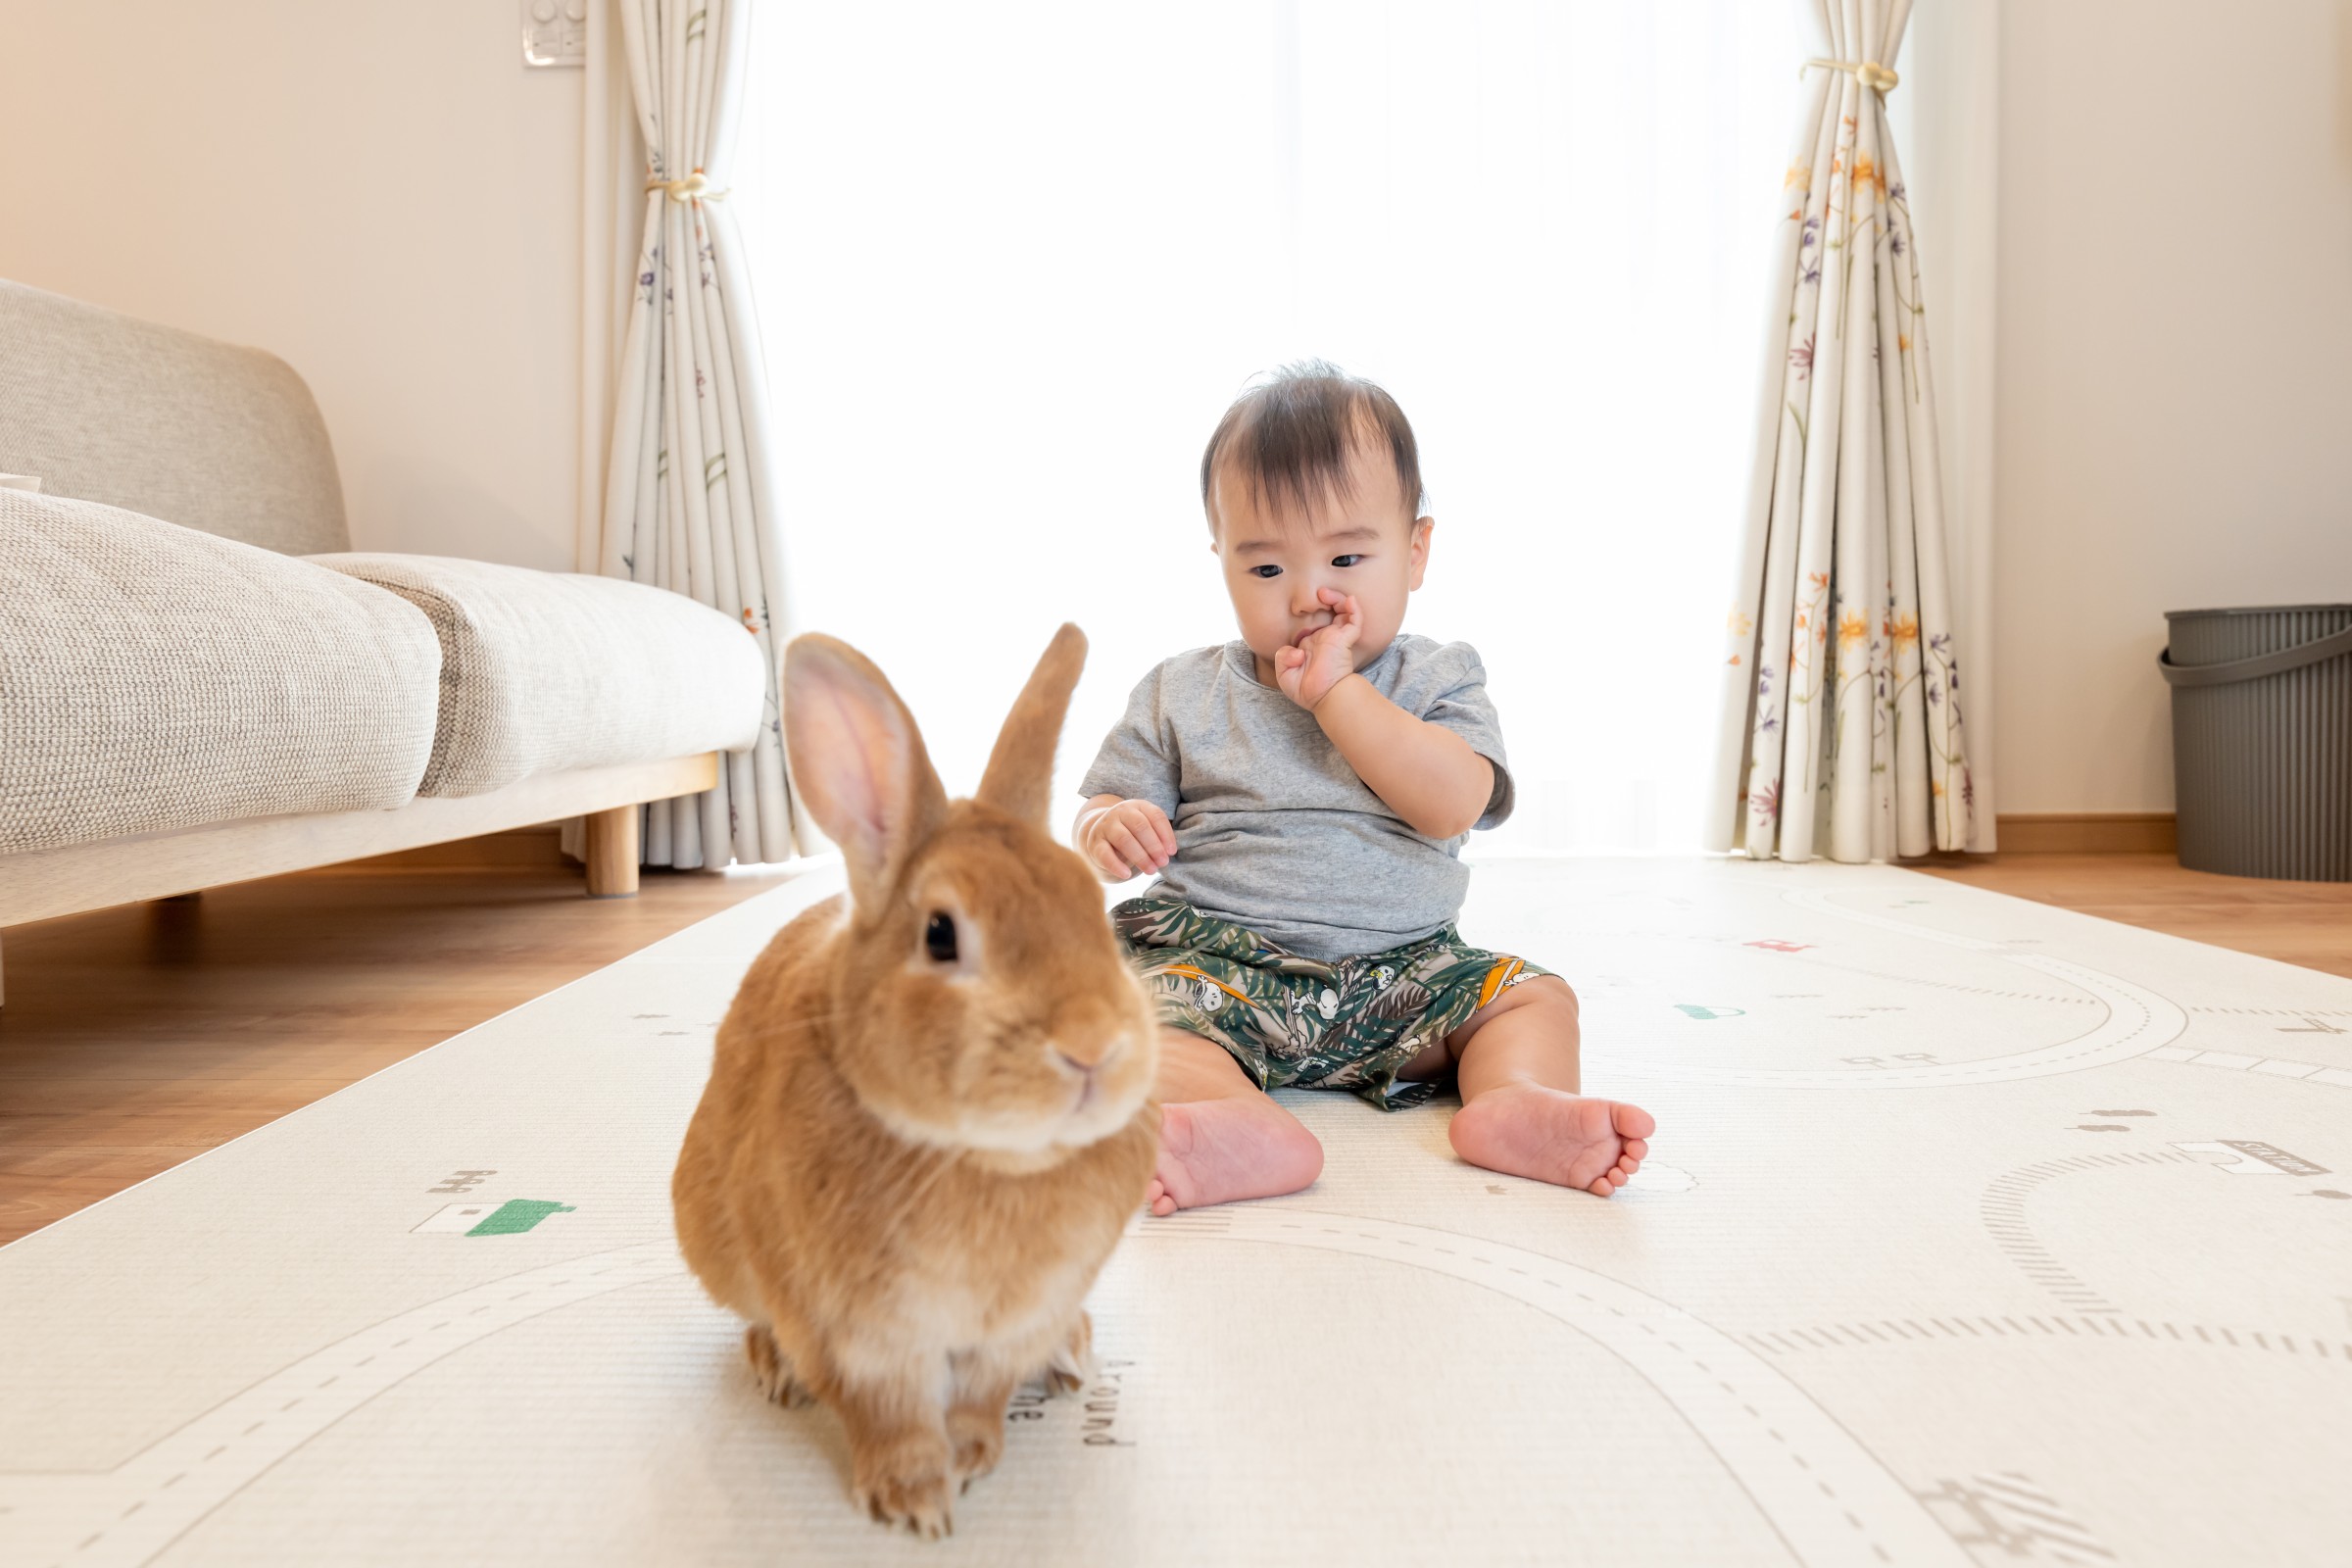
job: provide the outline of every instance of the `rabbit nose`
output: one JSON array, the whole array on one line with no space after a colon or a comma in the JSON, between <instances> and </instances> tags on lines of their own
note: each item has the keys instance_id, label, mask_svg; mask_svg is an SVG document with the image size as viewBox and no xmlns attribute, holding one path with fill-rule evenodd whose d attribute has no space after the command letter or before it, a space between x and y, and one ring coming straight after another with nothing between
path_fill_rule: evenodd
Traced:
<instances>
[{"instance_id":1,"label":"rabbit nose","mask_svg":"<svg viewBox=\"0 0 2352 1568\"><path fill-rule=\"evenodd\" d=\"M1130 1035L1125 1032L1100 1035L1088 1030L1076 1036L1051 1039L1050 1045L1054 1056L1062 1063L1083 1074L1094 1074L1117 1058L1133 1044Z\"/></svg>"}]
</instances>

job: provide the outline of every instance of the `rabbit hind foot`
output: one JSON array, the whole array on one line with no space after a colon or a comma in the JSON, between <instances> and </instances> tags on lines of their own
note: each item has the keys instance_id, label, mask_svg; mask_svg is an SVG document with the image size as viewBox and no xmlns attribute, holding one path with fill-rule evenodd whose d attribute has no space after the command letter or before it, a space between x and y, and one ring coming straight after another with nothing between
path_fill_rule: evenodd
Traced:
<instances>
[{"instance_id":1,"label":"rabbit hind foot","mask_svg":"<svg viewBox=\"0 0 2352 1568\"><path fill-rule=\"evenodd\" d=\"M766 1399L789 1408L804 1408L816 1401L813 1393L796 1378L791 1360L777 1344L768 1324L754 1324L747 1328L745 1335L746 1353L758 1385Z\"/></svg>"}]
</instances>

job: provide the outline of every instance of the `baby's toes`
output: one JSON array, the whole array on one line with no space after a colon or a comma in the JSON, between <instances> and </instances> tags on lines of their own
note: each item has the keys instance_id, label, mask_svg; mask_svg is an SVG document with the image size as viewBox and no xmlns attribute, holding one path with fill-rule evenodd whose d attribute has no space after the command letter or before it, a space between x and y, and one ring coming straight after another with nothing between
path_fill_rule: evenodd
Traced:
<instances>
[{"instance_id":1,"label":"baby's toes","mask_svg":"<svg viewBox=\"0 0 2352 1568\"><path fill-rule=\"evenodd\" d=\"M1647 1144L1645 1140L1637 1138L1627 1140L1623 1147L1624 1153L1638 1163L1646 1157Z\"/></svg>"},{"instance_id":2,"label":"baby's toes","mask_svg":"<svg viewBox=\"0 0 2352 1568\"><path fill-rule=\"evenodd\" d=\"M1610 1177L1603 1176L1590 1183L1587 1190L1595 1196L1605 1198L1609 1197L1614 1190L1614 1185Z\"/></svg>"}]
</instances>

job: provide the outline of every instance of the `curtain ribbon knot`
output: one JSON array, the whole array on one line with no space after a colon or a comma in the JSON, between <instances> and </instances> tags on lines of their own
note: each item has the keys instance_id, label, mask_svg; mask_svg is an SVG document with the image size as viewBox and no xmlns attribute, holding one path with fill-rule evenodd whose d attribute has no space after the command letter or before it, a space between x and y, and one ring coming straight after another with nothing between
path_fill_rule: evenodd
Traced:
<instances>
[{"instance_id":1,"label":"curtain ribbon knot","mask_svg":"<svg viewBox=\"0 0 2352 1568\"><path fill-rule=\"evenodd\" d=\"M724 200L731 192L727 190L711 190L704 173L699 170L680 179L667 181L648 180L643 188L649 192L659 190L666 192L670 200L677 202Z\"/></svg>"},{"instance_id":2,"label":"curtain ribbon knot","mask_svg":"<svg viewBox=\"0 0 2352 1568\"><path fill-rule=\"evenodd\" d=\"M1856 62L1820 58L1805 61L1805 70L1819 68L1846 72L1854 74L1862 87L1885 94L1899 84L1900 77L1896 72L1876 62Z\"/></svg>"}]
</instances>

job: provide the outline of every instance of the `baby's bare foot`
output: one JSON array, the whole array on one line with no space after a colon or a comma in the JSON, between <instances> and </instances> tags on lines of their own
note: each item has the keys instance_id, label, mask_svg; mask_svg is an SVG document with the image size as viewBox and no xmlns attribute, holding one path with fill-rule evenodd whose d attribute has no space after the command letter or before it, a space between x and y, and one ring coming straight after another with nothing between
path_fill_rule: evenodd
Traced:
<instances>
[{"instance_id":1,"label":"baby's bare foot","mask_svg":"<svg viewBox=\"0 0 2352 1568\"><path fill-rule=\"evenodd\" d=\"M1464 1159L1487 1168L1607 1196L1634 1176L1647 1151L1646 1139L1655 1131L1654 1117L1636 1105L1578 1096L1526 1081L1501 1084L1475 1097L1454 1116L1449 1131L1453 1148Z\"/></svg>"},{"instance_id":2,"label":"baby's bare foot","mask_svg":"<svg viewBox=\"0 0 2352 1568\"><path fill-rule=\"evenodd\" d=\"M1263 1097L1237 1097L1163 1105L1159 1160L1146 1197L1152 1215L1230 1200L1291 1193L1313 1183L1321 1170L1321 1145L1293 1117Z\"/></svg>"}]
</instances>

